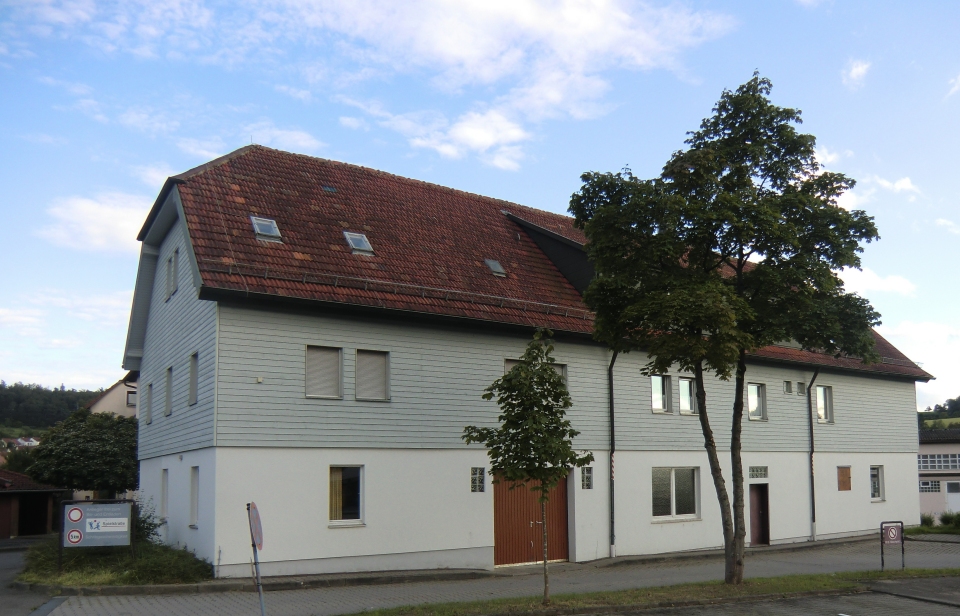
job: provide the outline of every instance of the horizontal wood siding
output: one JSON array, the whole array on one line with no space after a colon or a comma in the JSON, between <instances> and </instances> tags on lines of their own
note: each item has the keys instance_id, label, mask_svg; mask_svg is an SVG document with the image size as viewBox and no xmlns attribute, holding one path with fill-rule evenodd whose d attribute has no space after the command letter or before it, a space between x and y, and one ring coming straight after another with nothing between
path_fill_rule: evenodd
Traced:
<instances>
[{"instance_id":1,"label":"horizontal wood siding","mask_svg":"<svg viewBox=\"0 0 960 616\"><path fill-rule=\"evenodd\" d=\"M525 336L421 326L412 324L259 310L221 305L219 317L219 395L217 421L217 445L258 445L368 447L464 448L461 437L465 425L496 426L497 403L481 399L484 389L504 372L504 359L520 357L529 339ZM557 362L568 364L568 384L574 404L568 416L582 433L575 444L582 449L603 448L608 440L605 371L607 351L593 344L559 342L554 354ZM343 396L341 400L306 398L304 385L306 345L343 348ZM389 401L357 401L355 383L357 349L389 352Z\"/></svg>"},{"instance_id":2,"label":"horizontal wood siding","mask_svg":"<svg viewBox=\"0 0 960 616\"><path fill-rule=\"evenodd\" d=\"M183 229L179 220L171 229L161 245L148 317L140 380L143 391L152 382L153 394L152 424L147 424L142 409L140 413L139 458L143 459L214 445L214 421L216 326L216 303L198 300L184 241ZM167 261L178 247L178 289L170 299L166 299ZM198 352L198 381L197 404L189 405L189 386L190 356ZM164 416L165 384L165 371L173 366L172 411L169 416Z\"/></svg>"}]
</instances>

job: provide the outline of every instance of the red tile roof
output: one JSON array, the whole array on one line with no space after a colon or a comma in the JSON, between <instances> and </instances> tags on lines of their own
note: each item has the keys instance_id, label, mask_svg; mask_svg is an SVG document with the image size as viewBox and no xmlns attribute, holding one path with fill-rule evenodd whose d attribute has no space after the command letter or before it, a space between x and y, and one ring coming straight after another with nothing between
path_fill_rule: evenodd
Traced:
<instances>
[{"instance_id":1,"label":"red tile roof","mask_svg":"<svg viewBox=\"0 0 960 616\"><path fill-rule=\"evenodd\" d=\"M578 292L520 226L507 218L505 211L583 245L585 238L569 217L353 165L249 145L233 153L175 177L204 288L382 308L527 326L545 326L562 332L591 333L593 318ZM794 361L924 378L926 374L880 337L884 354L897 362L865 366L857 360L843 359L778 347L763 348L756 356L773 360ZM282 236L282 243L257 240L249 216L275 219ZM373 256L353 254L343 236L344 230L366 234L375 251ZM506 271L506 277L494 276L483 260L498 260ZM151 222L155 209L141 233L141 240Z\"/></svg>"},{"instance_id":2,"label":"red tile roof","mask_svg":"<svg viewBox=\"0 0 960 616\"><path fill-rule=\"evenodd\" d=\"M0 494L5 493L21 491L60 491L62 488L39 483L35 481L27 475L11 471L4 470L0 470Z\"/></svg>"}]
</instances>

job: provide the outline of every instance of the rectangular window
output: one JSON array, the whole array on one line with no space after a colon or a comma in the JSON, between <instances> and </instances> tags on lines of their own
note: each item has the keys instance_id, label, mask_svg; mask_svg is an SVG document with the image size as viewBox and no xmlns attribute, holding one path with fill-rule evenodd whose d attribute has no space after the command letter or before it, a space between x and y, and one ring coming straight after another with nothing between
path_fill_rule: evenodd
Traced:
<instances>
[{"instance_id":1,"label":"rectangular window","mask_svg":"<svg viewBox=\"0 0 960 616\"><path fill-rule=\"evenodd\" d=\"M806 394L806 384L802 382L797 382L797 394L801 396L805 396Z\"/></svg>"},{"instance_id":2,"label":"rectangular window","mask_svg":"<svg viewBox=\"0 0 960 616\"><path fill-rule=\"evenodd\" d=\"M947 482L946 488L946 492L954 494L956 493L960 493L960 482L949 481L951 482Z\"/></svg>"},{"instance_id":3,"label":"rectangular window","mask_svg":"<svg viewBox=\"0 0 960 616\"><path fill-rule=\"evenodd\" d=\"M161 477L160 496L160 515L161 521L165 521L168 515L168 505L169 473L169 469L162 469Z\"/></svg>"},{"instance_id":4,"label":"rectangular window","mask_svg":"<svg viewBox=\"0 0 960 616\"><path fill-rule=\"evenodd\" d=\"M834 419L833 410L833 404L832 387L826 386L816 386L816 401L818 420L822 423L833 423Z\"/></svg>"},{"instance_id":5,"label":"rectangular window","mask_svg":"<svg viewBox=\"0 0 960 616\"><path fill-rule=\"evenodd\" d=\"M473 467L471 470L471 492L485 492L485 468L481 467Z\"/></svg>"},{"instance_id":6,"label":"rectangular window","mask_svg":"<svg viewBox=\"0 0 960 616\"><path fill-rule=\"evenodd\" d=\"M593 467L583 467L581 470L581 488L586 490L593 489Z\"/></svg>"},{"instance_id":7,"label":"rectangular window","mask_svg":"<svg viewBox=\"0 0 960 616\"><path fill-rule=\"evenodd\" d=\"M665 375L651 375L651 396L652 410L655 412L668 413L672 412L672 408L670 396L671 391L670 386L670 377Z\"/></svg>"},{"instance_id":8,"label":"rectangular window","mask_svg":"<svg viewBox=\"0 0 960 616\"><path fill-rule=\"evenodd\" d=\"M342 380L341 376L342 360L342 349L333 347L307 346L305 364L305 391L307 397L336 398L342 398Z\"/></svg>"},{"instance_id":9,"label":"rectangular window","mask_svg":"<svg viewBox=\"0 0 960 616\"><path fill-rule=\"evenodd\" d=\"M166 371L164 399L164 415L167 416L171 415L172 411L173 385L173 368L169 367Z\"/></svg>"},{"instance_id":10,"label":"rectangular window","mask_svg":"<svg viewBox=\"0 0 960 616\"><path fill-rule=\"evenodd\" d=\"M765 395L765 386L762 384L748 383L747 388L747 396L748 418L751 420L763 420L767 419Z\"/></svg>"},{"instance_id":11,"label":"rectangular window","mask_svg":"<svg viewBox=\"0 0 960 616\"><path fill-rule=\"evenodd\" d=\"M188 404L193 405L197 404L198 400L198 376L199 362L198 353L195 353L190 356L189 363L189 381Z\"/></svg>"},{"instance_id":12,"label":"rectangular window","mask_svg":"<svg viewBox=\"0 0 960 616\"><path fill-rule=\"evenodd\" d=\"M137 404L137 391L126 391L126 406L131 407L135 407Z\"/></svg>"},{"instance_id":13,"label":"rectangular window","mask_svg":"<svg viewBox=\"0 0 960 616\"><path fill-rule=\"evenodd\" d=\"M686 414L697 414L695 379L690 378L679 378L679 412Z\"/></svg>"},{"instance_id":14,"label":"rectangular window","mask_svg":"<svg viewBox=\"0 0 960 616\"><path fill-rule=\"evenodd\" d=\"M356 398L364 400L389 400L388 378L389 370L388 353L376 351L356 350Z\"/></svg>"},{"instance_id":15,"label":"rectangular window","mask_svg":"<svg viewBox=\"0 0 960 616\"><path fill-rule=\"evenodd\" d=\"M143 414L145 422L148 424L152 423L153 390L153 383L147 385L145 402L143 406Z\"/></svg>"},{"instance_id":16,"label":"rectangular window","mask_svg":"<svg viewBox=\"0 0 960 616\"><path fill-rule=\"evenodd\" d=\"M838 491L851 491L851 468L848 466L838 466L837 469Z\"/></svg>"},{"instance_id":17,"label":"rectangular window","mask_svg":"<svg viewBox=\"0 0 960 616\"><path fill-rule=\"evenodd\" d=\"M749 466L749 479L763 479L768 478L768 466Z\"/></svg>"},{"instance_id":18,"label":"rectangular window","mask_svg":"<svg viewBox=\"0 0 960 616\"><path fill-rule=\"evenodd\" d=\"M169 299L178 289L178 273L179 249L175 249L174 254L167 260L167 274L166 299Z\"/></svg>"},{"instance_id":19,"label":"rectangular window","mask_svg":"<svg viewBox=\"0 0 960 616\"><path fill-rule=\"evenodd\" d=\"M941 489L940 481L919 481L919 491L922 493L939 493ZM957 491L960 492L960 483L957 483L958 489Z\"/></svg>"},{"instance_id":20,"label":"rectangular window","mask_svg":"<svg viewBox=\"0 0 960 616\"><path fill-rule=\"evenodd\" d=\"M697 484L698 468L652 468L652 505L654 517L693 517L697 515L698 488Z\"/></svg>"},{"instance_id":21,"label":"rectangular window","mask_svg":"<svg viewBox=\"0 0 960 616\"><path fill-rule=\"evenodd\" d=\"M200 487L199 466L192 466L190 473L190 513L189 517L190 521L189 526L194 529L198 527L199 511L199 501Z\"/></svg>"},{"instance_id":22,"label":"rectangular window","mask_svg":"<svg viewBox=\"0 0 960 616\"><path fill-rule=\"evenodd\" d=\"M870 466L870 475L871 497L874 500L884 500L884 495L883 466Z\"/></svg>"},{"instance_id":23,"label":"rectangular window","mask_svg":"<svg viewBox=\"0 0 960 616\"><path fill-rule=\"evenodd\" d=\"M960 470L960 453L946 453L942 454L918 454L918 468L921 470Z\"/></svg>"},{"instance_id":24,"label":"rectangular window","mask_svg":"<svg viewBox=\"0 0 960 616\"><path fill-rule=\"evenodd\" d=\"M330 466L329 496L329 517L331 521L361 521L361 487L362 467L356 466L348 466L342 467Z\"/></svg>"},{"instance_id":25,"label":"rectangular window","mask_svg":"<svg viewBox=\"0 0 960 616\"><path fill-rule=\"evenodd\" d=\"M783 381L783 390L785 394L792 394L793 392L793 385L792 381Z\"/></svg>"}]
</instances>

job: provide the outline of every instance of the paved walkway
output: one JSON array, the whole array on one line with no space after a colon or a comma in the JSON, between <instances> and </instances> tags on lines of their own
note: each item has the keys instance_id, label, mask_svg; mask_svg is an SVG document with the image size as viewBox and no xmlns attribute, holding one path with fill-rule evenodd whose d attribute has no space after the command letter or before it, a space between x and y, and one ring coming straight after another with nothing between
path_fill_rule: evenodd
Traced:
<instances>
[{"instance_id":1,"label":"paved walkway","mask_svg":"<svg viewBox=\"0 0 960 616\"><path fill-rule=\"evenodd\" d=\"M331 616L375 609L417 604L534 596L543 592L538 567L497 569L498 575L489 578L459 581L443 581L269 592L265 600L270 616ZM717 557L675 559L659 562L602 561L590 564L563 564L552 566L551 589L553 594L595 592L723 579L723 561ZM54 616L139 616L168 615L205 616L258 616L259 608L256 593L232 592L230 593L160 596L71 597L50 613ZM747 577L765 577L791 574L870 570L879 568L879 544L874 540L790 550L751 553L747 561ZM911 567L960 567L960 549L955 545L911 541L907 546L907 564Z\"/></svg>"}]
</instances>

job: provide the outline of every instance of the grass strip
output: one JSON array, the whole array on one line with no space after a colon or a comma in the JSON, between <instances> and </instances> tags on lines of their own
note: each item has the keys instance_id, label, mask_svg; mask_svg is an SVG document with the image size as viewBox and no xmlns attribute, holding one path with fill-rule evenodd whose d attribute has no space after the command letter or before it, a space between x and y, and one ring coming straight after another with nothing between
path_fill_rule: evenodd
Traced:
<instances>
[{"instance_id":1,"label":"grass strip","mask_svg":"<svg viewBox=\"0 0 960 616\"><path fill-rule=\"evenodd\" d=\"M866 590L869 582L877 580L960 575L960 569L908 569L904 571L871 571L827 574L795 575L767 578L750 578L738 586L728 585L718 581L633 589L629 590L574 594L559 594L552 597L551 606L542 606L540 597L528 597L465 602L430 604L364 611L363 616L477 616L527 614L581 613L588 610L609 611L627 607L639 609L673 605L777 596L835 592L856 592Z\"/></svg>"},{"instance_id":2,"label":"grass strip","mask_svg":"<svg viewBox=\"0 0 960 616\"><path fill-rule=\"evenodd\" d=\"M99 586L195 583L212 578L212 568L209 563L196 557L192 552L150 542L139 542L135 544L135 558L128 547L94 548L64 548L63 553L63 573L57 574L57 537L53 536L30 547L25 555L26 565L24 571L16 579L21 582L62 586Z\"/></svg>"},{"instance_id":3,"label":"grass strip","mask_svg":"<svg viewBox=\"0 0 960 616\"><path fill-rule=\"evenodd\" d=\"M922 535L941 534L960 535L960 527L950 524L952 525L925 526L921 526L909 528L903 532L907 535Z\"/></svg>"}]
</instances>

